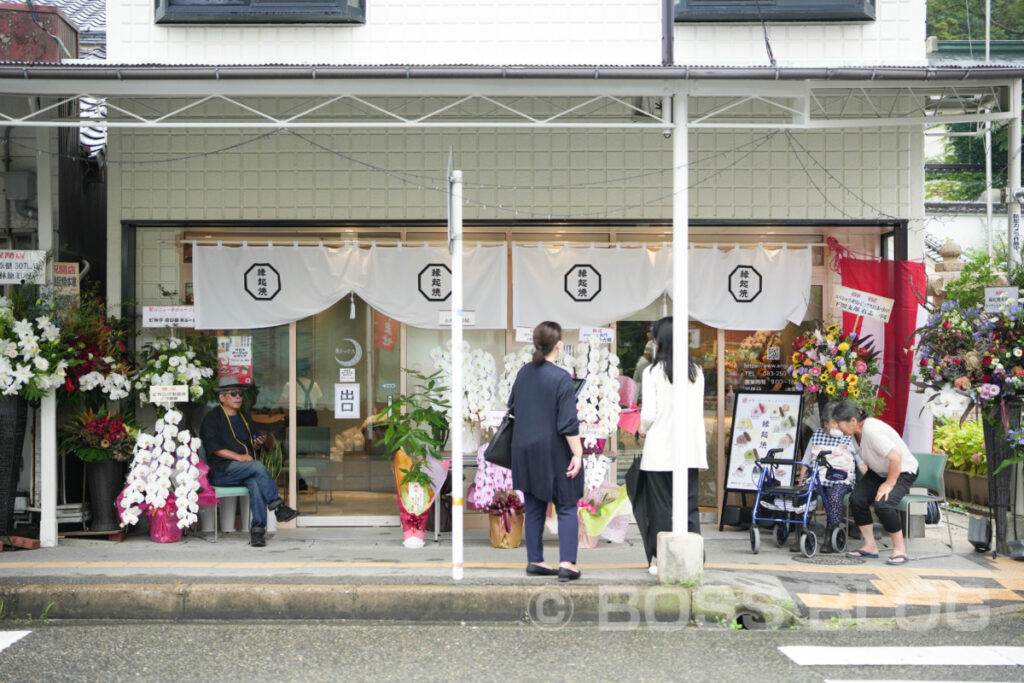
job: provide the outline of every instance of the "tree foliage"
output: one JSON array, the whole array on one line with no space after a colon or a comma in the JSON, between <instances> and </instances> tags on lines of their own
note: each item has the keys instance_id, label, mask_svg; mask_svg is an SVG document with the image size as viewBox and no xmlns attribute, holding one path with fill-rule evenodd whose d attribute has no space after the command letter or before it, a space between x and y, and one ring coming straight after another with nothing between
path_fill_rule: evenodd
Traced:
<instances>
[{"instance_id":1,"label":"tree foliage","mask_svg":"<svg viewBox=\"0 0 1024 683\"><path fill-rule=\"evenodd\" d=\"M981 0L927 0L927 34L943 40L983 40L985 36L985 2ZM1024 0L991 0L991 40L1017 40L1024 39Z\"/></svg>"}]
</instances>

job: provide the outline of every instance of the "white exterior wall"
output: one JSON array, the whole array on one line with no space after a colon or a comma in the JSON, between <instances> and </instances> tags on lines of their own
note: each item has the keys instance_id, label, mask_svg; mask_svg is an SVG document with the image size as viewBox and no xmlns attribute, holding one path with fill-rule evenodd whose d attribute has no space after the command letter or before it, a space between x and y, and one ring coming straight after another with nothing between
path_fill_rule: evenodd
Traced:
<instances>
[{"instance_id":1,"label":"white exterior wall","mask_svg":"<svg viewBox=\"0 0 1024 683\"><path fill-rule=\"evenodd\" d=\"M820 65L925 65L926 3L922 0L876 0L876 20L872 22L835 22L811 24L789 23L768 23L768 34L773 54L779 66ZM738 65L765 65L769 63L760 23L729 24L676 24L674 61L679 64Z\"/></svg>"},{"instance_id":2,"label":"white exterior wall","mask_svg":"<svg viewBox=\"0 0 1024 683\"><path fill-rule=\"evenodd\" d=\"M433 64L660 64L660 0L570 0L526 3L477 0L423 0L414 3L401 0L368 0L365 25L273 25L161 26L155 25L153 0L107 0L107 57L112 63L238 63Z\"/></svg>"},{"instance_id":3,"label":"white exterior wall","mask_svg":"<svg viewBox=\"0 0 1024 683\"><path fill-rule=\"evenodd\" d=\"M107 0L107 56L112 63L202 63L225 64L297 63L372 64L519 64L552 65L581 64L630 65L661 63L661 0L572 0L525 3L473 0L458 2L447 0L368 0L365 25L155 25L153 0ZM877 0L877 20L870 22L834 22L813 24L771 23L768 29L774 53L780 65L925 64L925 0ZM760 23L678 24L675 29L675 59L677 64L767 64Z\"/></svg>"},{"instance_id":4,"label":"white exterior wall","mask_svg":"<svg viewBox=\"0 0 1024 683\"><path fill-rule=\"evenodd\" d=\"M229 151L204 155L200 152L228 147L257 134L252 132L142 132L111 130L109 167L108 262L120 263L121 220L350 220L445 219L445 196L418 178L403 182L396 174L435 177L442 188L449 145L455 145L457 168L463 169L470 204L464 207L465 219L562 218L663 219L671 216L671 142L658 133L524 132L467 131L459 134L375 132L318 134L316 142L395 173L369 170L339 156L310 149L304 142L284 132ZM785 135L777 135L755 151L720 152L746 147L761 134L704 132L691 135L690 214L692 218L832 219L918 216L911 169L923 167L922 147L908 131L874 130L866 131L795 133L795 137L836 179L792 151ZM178 289L177 251L167 237L143 230L157 243L140 243L139 303L161 303L157 282L174 291ZM120 297L120 270L111 267L109 290L116 301ZM163 163L125 163L191 155L192 159ZM811 173L811 180L800 163L801 157ZM500 190L477 183L504 185Z\"/></svg>"}]
</instances>

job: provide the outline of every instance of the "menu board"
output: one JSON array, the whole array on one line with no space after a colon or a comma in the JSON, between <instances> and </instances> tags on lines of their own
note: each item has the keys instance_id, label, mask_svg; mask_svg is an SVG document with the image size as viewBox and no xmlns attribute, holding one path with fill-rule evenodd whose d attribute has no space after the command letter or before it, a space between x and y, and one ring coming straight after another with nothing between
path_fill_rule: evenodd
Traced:
<instances>
[{"instance_id":1,"label":"menu board","mask_svg":"<svg viewBox=\"0 0 1024 683\"><path fill-rule=\"evenodd\" d=\"M779 448L783 450L774 457L781 459L796 459L802 422L803 394L798 392L736 392L725 489L737 491L757 491L760 470L754 460L765 457L770 449ZM786 486L792 481L793 465L781 465L776 476Z\"/></svg>"}]
</instances>

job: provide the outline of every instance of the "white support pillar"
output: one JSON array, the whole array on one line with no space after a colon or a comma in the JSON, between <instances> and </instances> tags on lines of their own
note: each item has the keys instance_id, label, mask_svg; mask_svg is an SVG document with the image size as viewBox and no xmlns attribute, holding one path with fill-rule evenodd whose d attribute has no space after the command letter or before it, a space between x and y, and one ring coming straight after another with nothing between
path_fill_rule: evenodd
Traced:
<instances>
[{"instance_id":1,"label":"white support pillar","mask_svg":"<svg viewBox=\"0 0 1024 683\"><path fill-rule=\"evenodd\" d=\"M41 486L40 493L40 546L54 548L57 544L57 489L58 485L57 466L56 409L55 393L51 392L41 403L38 423L40 443L39 454ZM36 146L37 150L36 167L37 185L38 231L37 248L52 253L56 261L59 246L55 244L53 218L53 175L51 171L52 159L49 153L51 132L46 128L38 128L36 132ZM52 282L52 269L46 268L46 282ZM30 108L36 108L35 100L30 99Z\"/></svg>"},{"instance_id":2,"label":"white support pillar","mask_svg":"<svg viewBox=\"0 0 1024 683\"><path fill-rule=\"evenodd\" d=\"M463 579L463 516L464 504L463 481L463 380L463 263L462 225L463 187L462 170L452 170L449 178L450 188L449 246L452 264L452 396L451 402L453 418L451 423L452 519L452 578L457 581Z\"/></svg>"},{"instance_id":3,"label":"white support pillar","mask_svg":"<svg viewBox=\"0 0 1024 683\"><path fill-rule=\"evenodd\" d=\"M672 121L673 152L672 156L673 172L673 330L672 354L673 358L673 410L672 421L676 426L677 436L683 433L687 412L689 338L688 333L688 253L689 249L688 206L689 167L688 162L688 105L686 92L676 92L673 98ZM662 583L689 584L700 581L703 571L704 544L702 536L687 531L688 509L688 470L683 449L677 449L673 473L672 533L660 533L657 543L658 577Z\"/></svg>"},{"instance_id":4,"label":"white support pillar","mask_svg":"<svg viewBox=\"0 0 1024 683\"><path fill-rule=\"evenodd\" d=\"M688 222L688 115L687 98L685 94L677 93L673 98L673 207L672 216L673 238L673 304L674 315L672 352L673 358L674 423L678 429L687 423L685 412L686 406L685 393L688 363ZM687 531L688 472L684 461L682 448L676 450L677 459L673 475L673 532L678 535Z\"/></svg>"},{"instance_id":5,"label":"white support pillar","mask_svg":"<svg viewBox=\"0 0 1024 683\"><path fill-rule=\"evenodd\" d=\"M1008 227L1009 261L1010 266L1019 261L1021 244L1021 206L1017 198L1017 194L1021 189L1021 172L1022 154L1021 145L1022 125L1021 120L1022 80L1015 80L1010 86L1010 106L1014 108L1016 115L1010 122L1008 133L1008 193L1007 202L1009 223Z\"/></svg>"}]
</instances>

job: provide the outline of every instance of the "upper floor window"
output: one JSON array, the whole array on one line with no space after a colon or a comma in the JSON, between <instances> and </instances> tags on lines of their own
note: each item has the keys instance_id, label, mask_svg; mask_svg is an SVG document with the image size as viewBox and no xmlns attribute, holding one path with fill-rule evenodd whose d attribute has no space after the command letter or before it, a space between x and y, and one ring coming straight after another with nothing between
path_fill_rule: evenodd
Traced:
<instances>
[{"instance_id":1,"label":"upper floor window","mask_svg":"<svg viewBox=\"0 0 1024 683\"><path fill-rule=\"evenodd\" d=\"M365 0L156 0L155 20L157 24L198 23L208 24L245 23L365 23Z\"/></svg>"},{"instance_id":2,"label":"upper floor window","mask_svg":"<svg viewBox=\"0 0 1024 683\"><path fill-rule=\"evenodd\" d=\"M875 0L675 0L675 21L683 23L692 22L757 22L762 18L768 21L797 21L801 22L822 21L869 21L875 19Z\"/></svg>"}]
</instances>

